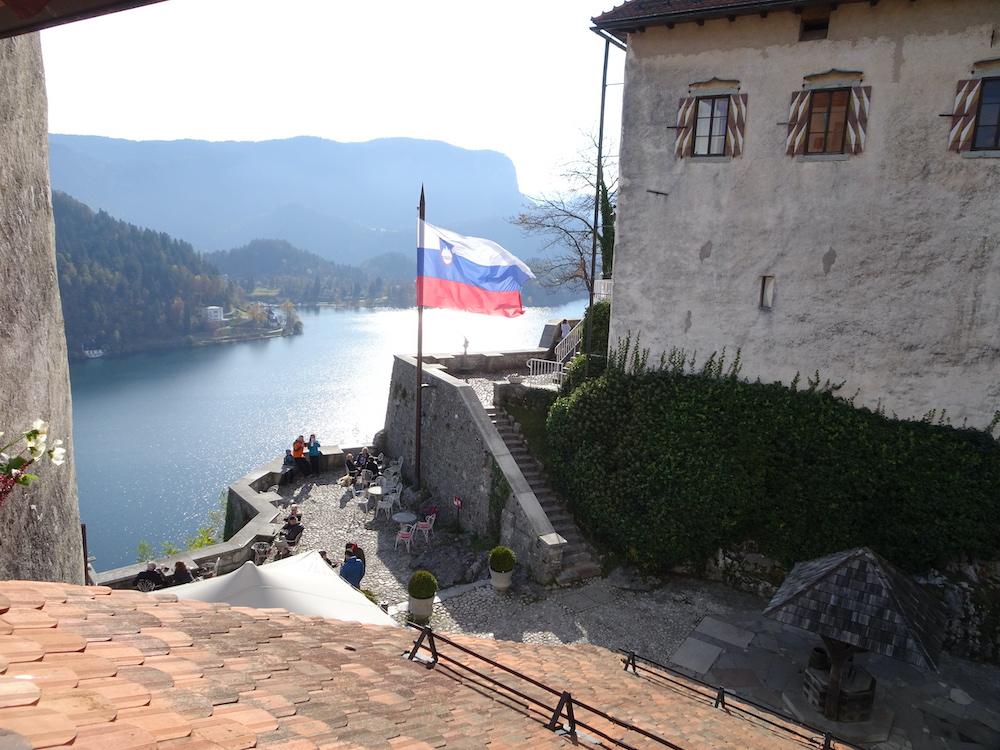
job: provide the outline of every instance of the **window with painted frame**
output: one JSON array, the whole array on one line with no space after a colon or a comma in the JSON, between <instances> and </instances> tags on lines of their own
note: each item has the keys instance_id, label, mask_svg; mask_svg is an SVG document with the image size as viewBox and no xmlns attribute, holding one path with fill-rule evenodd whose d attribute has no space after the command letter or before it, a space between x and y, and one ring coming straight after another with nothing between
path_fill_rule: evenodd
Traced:
<instances>
[{"instance_id":1,"label":"window with painted frame","mask_svg":"<svg viewBox=\"0 0 1000 750\"><path fill-rule=\"evenodd\" d=\"M725 95L700 97L696 99L694 148L693 146L693 156L726 156L726 135L729 113L730 95Z\"/></svg>"},{"instance_id":2,"label":"window with painted frame","mask_svg":"<svg viewBox=\"0 0 1000 750\"><path fill-rule=\"evenodd\" d=\"M1000 78L987 78L982 80L974 133L972 141L972 150L1000 150Z\"/></svg>"},{"instance_id":3,"label":"window with painted frame","mask_svg":"<svg viewBox=\"0 0 1000 750\"><path fill-rule=\"evenodd\" d=\"M843 154L847 125L847 116L851 93L850 88L812 90L808 120L808 131L806 135L805 153L810 155L817 154Z\"/></svg>"}]
</instances>

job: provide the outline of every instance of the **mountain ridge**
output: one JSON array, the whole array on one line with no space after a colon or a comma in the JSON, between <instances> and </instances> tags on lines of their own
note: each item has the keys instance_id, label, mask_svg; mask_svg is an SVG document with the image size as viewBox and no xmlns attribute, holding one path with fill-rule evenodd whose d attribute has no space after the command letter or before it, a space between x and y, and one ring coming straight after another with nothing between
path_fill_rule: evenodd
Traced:
<instances>
[{"instance_id":1,"label":"mountain ridge","mask_svg":"<svg viewBox=\"0 0 1000 750\"><path fill-rule=\"evenodd\" d=\"M190 243L202 252L232 249L261 237L277 237L338 263L355 263L384 252L408 252L414 243L413 226L421 183L427 188L429 220L461 232L492 237L522 258L540 254L539 241L525 236L507 220L520 211L527 199L518 190L516 170L510 159L496 150L468 150L440 141L400 137L343 143L312 136L256 141L208 141L193 139L144 141L50 133L50 159L53 187L126 221L165 232Z\"/></svg>"}]
</instances>

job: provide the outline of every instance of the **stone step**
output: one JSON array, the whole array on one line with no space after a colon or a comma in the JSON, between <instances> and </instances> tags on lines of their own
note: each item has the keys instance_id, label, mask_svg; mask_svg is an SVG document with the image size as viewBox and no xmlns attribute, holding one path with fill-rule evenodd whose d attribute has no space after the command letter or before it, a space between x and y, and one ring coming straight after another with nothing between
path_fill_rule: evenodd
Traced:
<instances>
[{"instance_id":1,"label":"stone step","mask_svg":"<svg viewBox=\"0 0 1000 750\"><path fill-rule=\"evenodd\" d=\"M595 562L587 550L579 549L571 549L564 550L563 557L563 567L574 567L578 565Z\"/></svg>"},{"instance_id":2,"label":"stone step","mask_svg":"<svg viewBox=\"0 0 1000 750\"><path fill-rule=\"evenodd\" d=\"M566 585L596 577L601 574L601 568L595 563L585 563L569 568L565 568L557 575L556 580L557 584Z\"/></svg>"}]
</instances>

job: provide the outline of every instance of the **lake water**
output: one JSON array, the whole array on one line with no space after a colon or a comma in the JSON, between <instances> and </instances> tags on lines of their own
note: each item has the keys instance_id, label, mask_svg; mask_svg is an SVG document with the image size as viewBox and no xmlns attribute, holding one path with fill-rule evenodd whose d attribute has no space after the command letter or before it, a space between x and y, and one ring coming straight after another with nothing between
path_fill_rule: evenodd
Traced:
<instances>
[{"instance_id":1,"label":"lake water","mask_svg":"<svg viewBox=\"0 0 1000 750\"><path fill-rule=\"evenodd\" d=\"M305 329L303 336L73 363L71 370L74 421L73 440L82 521L87 524L89 550L99 571L135 562L139 541L184 543L216 506L227 484L281 454L297 434L316 433L321 443L346 446L367 443L383 425L393 354L416 351L416 311L408 310L300 310ZM555 308L530 308L516 320L429 309L424 313L424 348L427 353L459 352L467 336L470 352L505 350L536 346L546 320L581 316L586 304L582 301Z\"/></svg>"}]
</instances>

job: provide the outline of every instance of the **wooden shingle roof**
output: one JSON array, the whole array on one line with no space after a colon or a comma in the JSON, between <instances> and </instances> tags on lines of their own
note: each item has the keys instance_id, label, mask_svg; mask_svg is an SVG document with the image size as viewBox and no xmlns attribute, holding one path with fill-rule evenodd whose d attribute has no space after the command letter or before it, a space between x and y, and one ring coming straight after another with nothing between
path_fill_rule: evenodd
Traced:
<instances>
[{"instance_id":1,"label":"wooden shingle roof","mask_svg":"<svg viewBox=\"0 0 1000 750\"><path fill-rule=\"evenodd\" d=\"M909 578L868 548L855 548L796 564L764 610L764 614L781 622L927 669L936 669L936 661L940 652L946 619L941 605Z\"/></svg>"},{"instance_id":2,"label":"wooden shingle roof","mask_svg":"<svg viewBox=\"0 0 1000 750\"><path fill-rule=\"evenodd\" d=\"M412 645L414 631L400 627L367 625L191 600L178 601L169 591L153 594L51 583L0 581L0 749L60 748L79 750L310 750L342 748L386 748L390 750L428 750L432 748L520 748L573 747L569 739L545 728L549 718L530 703L496 693L489 683L442 661L433 670L403 657ZM685 750L737 747L753 750L801 750L802 743L766 724L714 708L711 699L695 699L690 692L659 687L624 673L618 655L590 645L545 646L454 636L454 640L541 682L571 691L574 697L673 741ZM603 721L601 729L635 747L650 747L648 740ZM479 667L499 681L510 681L510 675Z\"/></svg>"}]
</instances>

